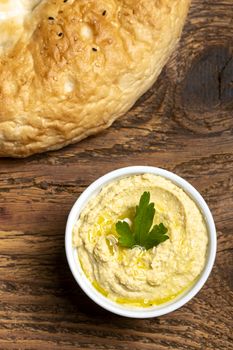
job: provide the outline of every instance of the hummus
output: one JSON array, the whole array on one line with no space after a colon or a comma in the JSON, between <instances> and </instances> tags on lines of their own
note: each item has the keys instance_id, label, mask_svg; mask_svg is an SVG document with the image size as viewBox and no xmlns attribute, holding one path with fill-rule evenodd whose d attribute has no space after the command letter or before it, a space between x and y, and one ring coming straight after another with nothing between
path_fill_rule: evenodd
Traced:
<instances>
[{"instance_id":1,"label":"hummus","mask_svg":"<svg viewBox=\"0 0 233 350\"><path fill-rule=\"evenodd\" d=\"M82 212L74 228L73 235L73 245L77 248L78 258L87 277L100 292L109 298L119 303L138 306L146 306L157 305L170 300L185 290L193 284L203 269L205 263L208 240L208 234L204 219L199 209L193 200L180 188L170 181L162 177L149 174L144 174L126 177L105 186L98 195L90 200ZM144 191L150 191L150 201L154 202L156 211L153 224L163 223L168 229L169 239L158 246L148 250L137 246L131 249L123 248L118 245L118 235L115 228L116 221L125 219L130 223L134 217L136 205Z\"/></svg>"}]
</instances>

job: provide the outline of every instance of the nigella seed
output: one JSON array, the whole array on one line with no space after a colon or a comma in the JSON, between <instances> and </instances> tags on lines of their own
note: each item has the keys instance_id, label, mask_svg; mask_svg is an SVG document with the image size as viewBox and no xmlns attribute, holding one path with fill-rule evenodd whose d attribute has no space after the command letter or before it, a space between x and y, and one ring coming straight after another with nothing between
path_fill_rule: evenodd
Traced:
<instances>
[{"instance_id":1,"label":"nigella seed","mask_svg":"<svg viewBox=\"0 0 233 350\"><path fill-rule=\"evenodd\" d=\"M58 34L59 37L63 36L63 33L61 32L59 33Z\"/></svg>"},{"instance_id":2,"label":"nigella seed","mask_svg":"<svg viewBox=\"0 0 233 350\"><path fill-rule=\"evenodd\" d=\"M54 20L54 17L50 17L52 16L48 17L49 20Z\"/></svg>"},{"instance_id":3,"label":"nigella seed","mask_svg":"<svg viewBox=\"0 0 233 350\"><path fill-rule=\"evenodd\" d=\"M96 48L92 48L92 49L95 53L97 50Z\"/></svg>"},{"instance_id":4,"label":"nigella seed","mask_svg":"<svg viewBox=\"0 0 233 350\"><path fill-rule=\"evenodd\" d=\"M102 14L104 17L106 14L106 10L104 10Z\"/></svg>"}]
</instances>

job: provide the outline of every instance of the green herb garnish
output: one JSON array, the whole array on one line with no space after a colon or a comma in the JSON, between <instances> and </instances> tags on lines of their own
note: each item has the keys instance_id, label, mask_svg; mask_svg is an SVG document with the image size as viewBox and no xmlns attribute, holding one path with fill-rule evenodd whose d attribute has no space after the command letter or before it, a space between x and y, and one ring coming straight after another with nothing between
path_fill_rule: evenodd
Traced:
<instances>
[{"instance_id":1,"label":"green herb garnish","mask_svg":"<svg viewBox=\"0 0 233 350\"><path fill-rule=\"evenodd\" d=\"M140 199L139 205L136 207L136 211L135 216L133 220L132 229L130 227L128 223L124 221L118 221L116 224L116 230L119 235L119 245L126 248L131 248L137 245L143 247L147 250L156 246L170 238L166 234L168 230L162 222L158 225L154 225L151 230L155 213L154 203L150 203L150 192L144 192Z\"/></svg>"}]
</instances>

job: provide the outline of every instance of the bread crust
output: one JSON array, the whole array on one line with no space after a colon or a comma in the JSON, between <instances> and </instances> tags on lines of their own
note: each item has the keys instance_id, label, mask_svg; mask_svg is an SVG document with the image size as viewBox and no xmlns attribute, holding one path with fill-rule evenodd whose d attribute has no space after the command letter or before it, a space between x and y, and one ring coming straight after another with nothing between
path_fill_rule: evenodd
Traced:
<instances>
[{"instance_id":1,"label":"bread crust","mask_svg":"<svg viewBox=\"0 0 233 350\"><path fill-rule=\"evenodd\" d=\"M75 142L109 127L113 121L128 111L142 94L154 83L175 47L180 37L190 3L189 0L77 0L42 1L25 20L24 29L18 41L9 49L0 55L0 156L23 157L50 150L54 150Z\"/></svg>"}]
</instances>

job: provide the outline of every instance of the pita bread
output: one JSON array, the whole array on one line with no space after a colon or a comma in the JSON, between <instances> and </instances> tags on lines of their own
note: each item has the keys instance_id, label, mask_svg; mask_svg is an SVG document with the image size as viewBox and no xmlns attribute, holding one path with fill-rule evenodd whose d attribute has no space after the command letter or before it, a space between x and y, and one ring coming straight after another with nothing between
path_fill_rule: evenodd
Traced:
<instances>
[{"instance_id":1,"label":"pita bread","mask_svg":"<svg viewBox=\"0 0 233 350\"><path fill-rule=\"evenodd\" d=\"M0 156L23 157L49 150L54 150L75 142L109 127L115 119L127 112L141 95L152 86L178 42L189 7L190 0L55 0L51 1L27 0L0 0Z\"/></svg>"}]
</instances>

